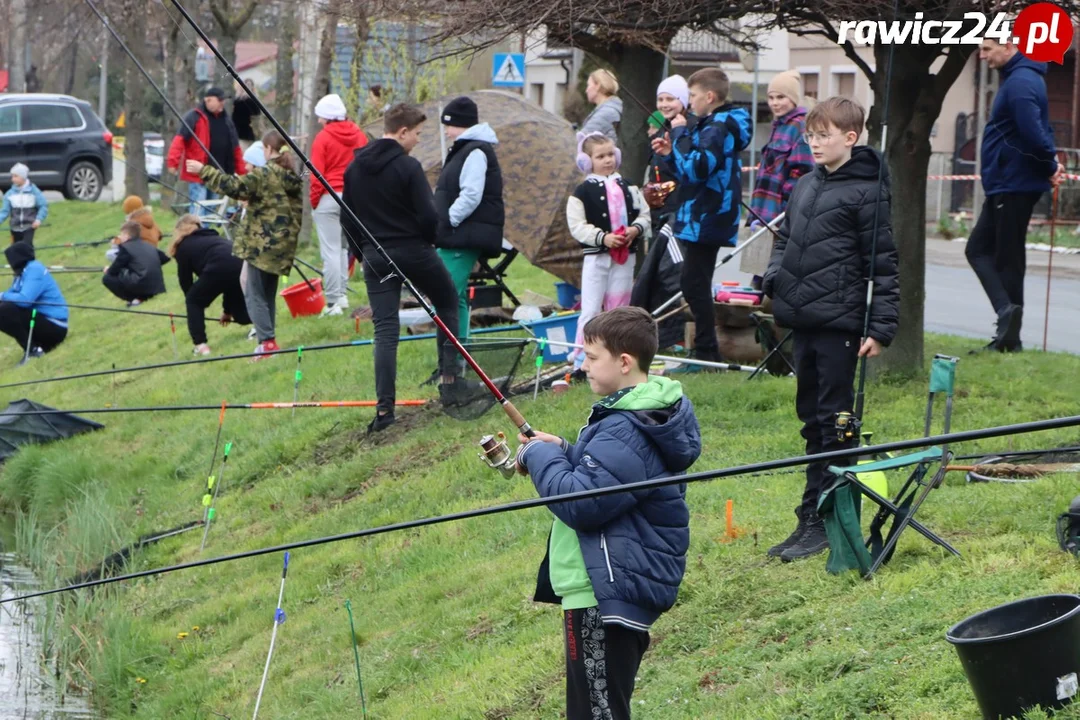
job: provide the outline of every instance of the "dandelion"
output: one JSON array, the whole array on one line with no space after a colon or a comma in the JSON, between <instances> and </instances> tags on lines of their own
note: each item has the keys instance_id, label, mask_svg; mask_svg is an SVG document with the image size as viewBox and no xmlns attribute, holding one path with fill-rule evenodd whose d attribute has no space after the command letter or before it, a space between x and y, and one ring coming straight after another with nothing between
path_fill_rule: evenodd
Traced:
<instances>
[{"instance_id":1,"label":"dandelion","mask_svg":"<svg viewBox=\"0 0 1080 720\"><path fill-rule=\"evenodd\" d=\"M196 632L200 630L200 626L196 626L198 625L192 627L192 631Z\"/></svg>"},{"instance_id":2,"label":"dandelion","mask_svg":"<svg viewBox=\"0 0 1080 720\"><path fill-rule=\"evenodd\" d=\"M177 635L177 639L183 639L187 637L188 636L188 632L178 632Z\"/></svg>"},{"instance_id":3,"label":"dandelion","mask_svg":"<svg viewBox=\"0 0 1080 720\"><path fill-rule=\"evenodd\" d=\"M135 681L139 684L144 684L148 681L146 679L141 677L137 677Z\"/></svg>"}]
</instances>

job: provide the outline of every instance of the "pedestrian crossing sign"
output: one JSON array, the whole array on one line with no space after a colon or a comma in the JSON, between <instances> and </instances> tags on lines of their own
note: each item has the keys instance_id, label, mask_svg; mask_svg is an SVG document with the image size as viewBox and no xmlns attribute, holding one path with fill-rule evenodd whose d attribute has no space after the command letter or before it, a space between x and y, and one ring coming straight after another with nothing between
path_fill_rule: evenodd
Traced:
<instances>
[{"instance_id":1,"label":"pedestrian crossing sign","mask_svg":"<svg viewBox=\"0 0 1080 720\"><path fill-rule=\"evenodd\" d=\"M525 87L525 59L523 53L495 53L493 60L493 70L492 83L494 87Z\"/></svg>"}]
</instances>

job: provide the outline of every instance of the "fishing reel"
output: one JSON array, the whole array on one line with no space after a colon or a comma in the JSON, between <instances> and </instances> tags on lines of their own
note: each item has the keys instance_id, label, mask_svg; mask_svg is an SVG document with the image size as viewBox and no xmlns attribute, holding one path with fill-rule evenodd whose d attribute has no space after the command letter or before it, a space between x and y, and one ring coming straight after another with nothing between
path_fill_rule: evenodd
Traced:
<instances>
[{"instance_id":1,"label":"fishing reel","mask_svg":"<svg viewBox=\"0 0 1080 720\"><path fill-rule=\"evenodd\" d=\"M1069 510L1058 517L1056 528L1058 541L1061 549L1075 556L1080 558L1080 495L1070 503Z\"/></svg>"},{"instance_id":2,"label":"fishing reel","mask_svg":"<svg viewBox=\"0 0 1080 720\"><path fill-rule=\"evenodd\" d=\"M478 454L479 458L490 468L499 472L507 479L512 478L517 471L516 466L516 455L509 448L504 433L499 432L495 435L486 435L481 438L479 445L483 452Z\"/></svg>"},{"instance_id":3,"label":"fishing reel","mask_svg":"<svg viewBox=\"0 0 1080 720\"><path fill-rule=\"evenodd\" d=\"M852 413L844 411L836 413L835 428L837 433L837 437L840 442L847 442L858 439L861 434L862 423L861 419Z\"/></svg>"}]
</instances>

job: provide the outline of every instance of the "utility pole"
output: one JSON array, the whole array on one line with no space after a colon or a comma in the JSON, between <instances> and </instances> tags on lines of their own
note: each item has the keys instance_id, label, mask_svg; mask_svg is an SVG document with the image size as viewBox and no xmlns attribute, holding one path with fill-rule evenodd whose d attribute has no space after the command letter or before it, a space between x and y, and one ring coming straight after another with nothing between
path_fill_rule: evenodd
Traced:
<instances>
[{"instance_id":1,"label":"utility pole","mask_svg":"<svg viewBox=\"0 0 1080 720\"><path fill-rule=\"evenodd\" d=\"M987 95L989 87L989 77L987 63L980 57L977 61L979 66L979 76L976 124L976 140L975 155L976 159L975 174L981 176L983 171L982 164L982 144L986 121ZM982 204L984 199L981 180L975 180L973 194L973 223L977 221L981 211Z\"/></svg>"},{"instance_id":2,"label":"utility pole","mask_svg":"<svg viewBox=\"0 0 1080 720\"><path fill-rule=\"evenodd\" d=\"M109 35L107 29L103 28L103 34L100 61L99 94L98 115L103 123L107 123L107 82L109 47Z\"/></svg>"}]
</instances>

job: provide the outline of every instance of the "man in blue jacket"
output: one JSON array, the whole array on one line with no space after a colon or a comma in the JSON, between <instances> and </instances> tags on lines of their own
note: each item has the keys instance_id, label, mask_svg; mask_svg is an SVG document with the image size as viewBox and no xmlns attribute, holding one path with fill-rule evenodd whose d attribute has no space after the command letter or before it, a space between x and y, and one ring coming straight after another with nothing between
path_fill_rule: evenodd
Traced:
<instances>
[{"instance_id":1,"label":"man in blue jacket","mask_svg":"<svg viewBox=\"0 0 1080 720\"><path fill-rule=\"evenodd\" d=\"M1034 206L1041 196L1060 181L1064 168L1057 160L1053 134L1050 124L1045 76L1046 63L1032 61L1022 55L1016 46L985 39L980 47L980 58L986 60L989 67L1000 71L1001 80L984 133L981 151L981 177L986 200L966 247L966 256L982 285L998 318L996 335L983 350L1014 353L1023 349L1020 338L1026 258L1025 246L1027 229Z\"/></svg>"},{"instance_id":2,"label":"man in blue jacket","mask_svg":"<svg viewBox=\"0 0 1080 720\"><path fill-rule=\"evenodd\" d=\"M673 607L683 575L689 540L689 512L685 500L685 483L637 493L626 492L549 505L554 517L546 555L538 575L535 601L562 604L567 680L567 720L629 720L631 696L640 662L650 642L648 630L661 613ZM647 374L658 345L656 323L648 312L639 307L622 307L596 316L584 326L585 361L583 365L593 391L600 396L574 446L561 438L538 431L532 440L519 435L518 469L529 474L539 495L548 497L597 488L613 487L684 473L701 454L700 428L691 404L677 381Z\"/></svg>"},{"instance_id":3,"label":"man in blue jacket","mask_svg":"<svg viewBox=\"0 0 1080 720\"><path fill-rule=\"evenodd\" d=\"M5 249L4 254L15 275L12 287L0 294L0 331L14 338L25 353L18 364L22 365L28 358L37 358L52 350L65 340L68 329L68 310L65 299L56 282L43 264L36 260L33 247L27 242L16 242ZM28 339L32 345L29 354L25 354ZM32 337L31 332L32 318L34 322ZM36 309L36 318L32 313Z\"/></svg>"}]
</instances>

